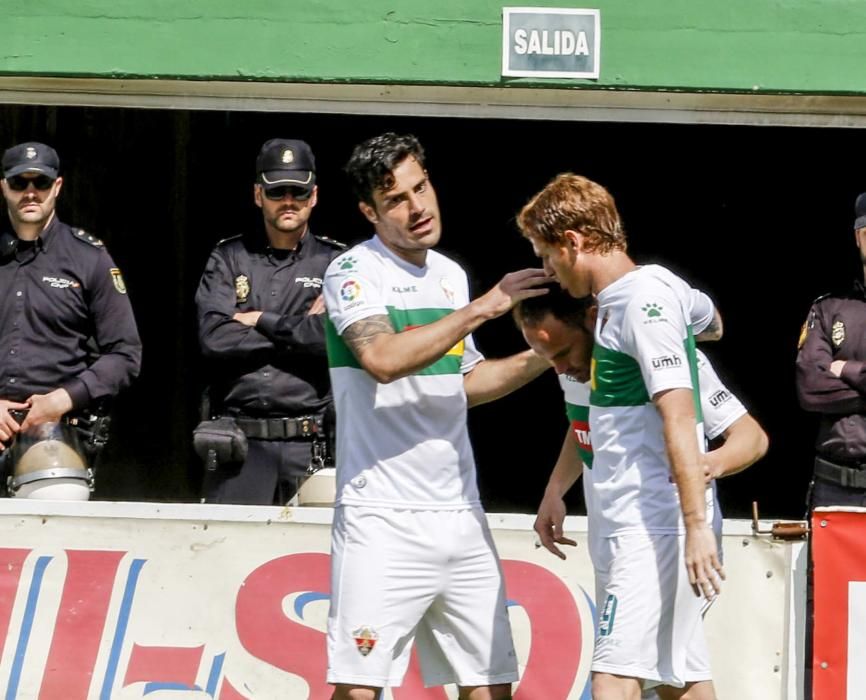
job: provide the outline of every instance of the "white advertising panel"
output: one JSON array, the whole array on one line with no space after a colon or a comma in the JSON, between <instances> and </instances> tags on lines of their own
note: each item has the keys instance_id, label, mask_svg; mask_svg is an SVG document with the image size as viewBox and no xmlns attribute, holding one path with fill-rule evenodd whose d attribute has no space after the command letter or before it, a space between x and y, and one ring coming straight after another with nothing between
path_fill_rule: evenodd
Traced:
<instances>
[{"instance_id":1,"label":"white advertising panel","mask_svg":"<svg viewBox=\"0 0 866 700\"><path fill-rule=\"evenodd\" d=\"M328 561L330 509L100 503L47 503L0 500L0 663L0 685L6 698L61 700L202 699L327 700L332 691L325 681L325 625L329 596ZM503 564L521 675L514 697L518 700L589 698L588 683L594 624L593 579L586 550L585 519L571 517L567 524L578 544L562 562L537 545L530 516L492 515L490 520ZM728 579L721 597L708 614L707 627L720 697L781 698L785 662L786 580L790 546L752 537L742 523L726 539ZM392 700L441 700L457 697L453 689L422 687L417 660L412 661L404 686L385 692Z\"/></svg>"}]
</instances>

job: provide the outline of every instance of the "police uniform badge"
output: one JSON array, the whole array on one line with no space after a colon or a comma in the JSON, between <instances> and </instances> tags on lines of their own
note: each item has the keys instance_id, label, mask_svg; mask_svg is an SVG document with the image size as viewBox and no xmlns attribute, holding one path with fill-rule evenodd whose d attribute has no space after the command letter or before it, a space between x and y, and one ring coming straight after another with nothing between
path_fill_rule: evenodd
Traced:
<instances>
[{"instance_id":1,"label":"police uniform badge","mask_svg":"<svg viewBox=\"0 0 866 700\"><path fill-rule=\"evenodd\" d=\"M249 280L246 275L240 274L235 279L235 289L237 301L239 303L245 303L249 296L251 290Z\"/></svg>"},{"instance_id":2,"label":"police uniform badge","mask_svg":"<svg viewBox=\"0 0 866 700\"><path fill-rule=\"evenodd\" d=\"M116 268L111 268L110 272L114 286L118 293L123 294L127 294L127 289L123 278L120 269Z\"/></svg>"},{"instance_id":3,"label":"police uniform badge","mask_svg":"<svg viewBox=\"0 0 866 700\"><path fill-rule=\"evenodd\" d=\"M840 347L844 341L846 336L844 321L838 320L833 323L831 330L831 341L836 348Z\"/></svg>"},{"instance_id":4,"label":"police uniform badge","mask_svg":"<svg viewBox=\"0 0 866 700\"><path fill-rule=\"evenodd\" d=\"M806 341L808 335L809 327L808 321L803 323L801 328L797 346L798 350L802 348Z\"/></svg>"}]
</instances>

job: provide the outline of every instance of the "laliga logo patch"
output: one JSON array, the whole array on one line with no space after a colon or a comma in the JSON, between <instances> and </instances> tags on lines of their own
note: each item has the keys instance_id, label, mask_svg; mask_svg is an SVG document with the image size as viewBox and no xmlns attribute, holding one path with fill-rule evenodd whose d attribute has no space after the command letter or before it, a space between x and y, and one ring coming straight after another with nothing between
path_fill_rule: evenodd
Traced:
<instances>
[{"instance_id":1,"label":"laliga logo patch","mask_svg":"<svg viewBox=\"0 0 866 700\"><path fill-rule=\"evenodd\" d=\"M352 632L353 637L355 641L358 652L365 657L372 651L379 637L378 633L372 627L362 626Z\"/></svg>"},{"instance_id":2,"label":"laliga logo patch","mask_svg":"<svg viewBox=\"0 0 866 700\"><path fill-rule=\"evenodd\" d=\"M292 150L286 149L282 155L282 162L285 164L289 164L293 162L294 156Z\"/></svg>"},{"instance_id":3,"label":"laliga logo patch","mask_svg":"<svg viewBox=\"0 0 866 700\"><path fill-rule=\"evenodd\" d=\"M340 286L340 294L342 301L349 302L356 300L360 296L361 288L358 282L352 279L348 279Z\"/></svg>"}]
</instances>

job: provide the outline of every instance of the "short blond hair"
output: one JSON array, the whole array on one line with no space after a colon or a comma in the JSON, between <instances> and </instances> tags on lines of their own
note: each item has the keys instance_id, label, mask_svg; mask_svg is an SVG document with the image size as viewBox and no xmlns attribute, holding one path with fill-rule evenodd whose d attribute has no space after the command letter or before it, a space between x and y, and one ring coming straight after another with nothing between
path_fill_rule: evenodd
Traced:
<instances>
[{"instance_id":1,"label":"short blond hair","mask_svg":"<svg viewBox=\"0 0 866 700\"><path fill-rule=\"evenodd\" d=\"M530 239L536 238L551 244L562 244L567 229L583 234L586 238L585 247L587 251L603 254L616 250L626 251L627 243L624 229L612 195L602 186L585 177L571 173L563 173L558 175L524 206L517 217L517 223L522 235Z\"/></svg>"}]
</instances>

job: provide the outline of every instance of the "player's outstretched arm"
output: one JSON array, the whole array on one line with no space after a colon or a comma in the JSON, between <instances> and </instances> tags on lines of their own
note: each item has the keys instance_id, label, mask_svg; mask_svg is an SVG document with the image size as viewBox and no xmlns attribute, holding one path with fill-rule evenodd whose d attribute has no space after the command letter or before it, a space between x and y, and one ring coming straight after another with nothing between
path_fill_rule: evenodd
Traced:
<instances>
[{"instance_id":1,"label":"player's outstretched arm","mask_svg":"<svg viewBox=\"0 0 866 700\"><path fill-rule=\"evenodd\" d=\"M561 451L550 477L534 523L534 529L540 539L542 546L559 558L565 560L567 555L556 545L576 546L576 542L563 535L564 520L567 512L563 497L582 474L583 465L578 455L573 432L569 426L566 432Z\"/></svg>"},{"instance_id":2,"label":"player's outstretched arm","mask_svg":"<svg viewBox=\"0 0 866 700\"><path fill-rule=\"evenodd\" d=\"M484 360L476 365L464 377L464 386L467 397L468 406L472 407L498 399L518 389L537 377L550 367L549 363L530 349L505 358Z\"/></svg>"},{"instance_id":3,"label":"player's outstretched arm","mask_svg":"<svg viewBox=\"0 0 866 700\"><path fill-rule=\"evenodd\" d=\"M542 269L528 269L508 274L490 291L461 308L432 323L397 334L387 316L371 316L351 324L343 333L343 338L365 370L381 383L388 383L412 374L432 364L483 323L506 313L520 300L548 292L535 288L549 279Z\"/></svg>"}]
</instances>

